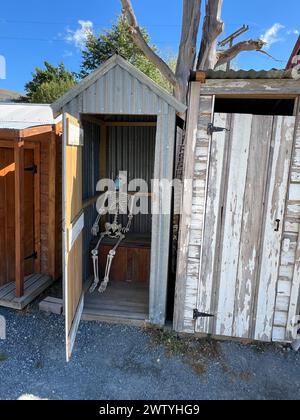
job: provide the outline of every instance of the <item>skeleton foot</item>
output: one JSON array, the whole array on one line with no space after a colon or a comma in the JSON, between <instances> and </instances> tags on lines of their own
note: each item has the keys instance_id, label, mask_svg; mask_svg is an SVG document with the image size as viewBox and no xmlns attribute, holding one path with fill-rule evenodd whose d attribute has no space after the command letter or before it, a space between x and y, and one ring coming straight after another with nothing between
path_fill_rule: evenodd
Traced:
<instances>
[{"instance_id":1,"label":"skeleton foot","mask_svg":"<svg viewBox=\"0 0 300 420\"><path fill-rule=\"evenodd\" d=\"M108 280L103 280L103 281L100 286L98 291L100 291L98 292L102 294L106 291L108 284Z\"/></svg>"},{"instance_id":2,"label":"skeleton foot","mask_svg":"<svg viewBox=\"0 0 300 420\"><path fill-rule=\"evenodd\" d=\"M94 292L96 289L99 283L99 280L98 280L94 282L90 288L89 291L90 294L94 293Z\"/></svg>"}]
</instances>

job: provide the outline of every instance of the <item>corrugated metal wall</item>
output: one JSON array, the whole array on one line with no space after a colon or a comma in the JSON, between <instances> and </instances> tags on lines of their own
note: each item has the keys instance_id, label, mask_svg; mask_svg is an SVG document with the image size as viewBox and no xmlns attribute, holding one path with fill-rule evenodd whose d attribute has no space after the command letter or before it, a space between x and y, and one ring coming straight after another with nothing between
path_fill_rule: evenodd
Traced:
<instances>
[{"instance_id":1,"label":"corrugated metal wall","mask_svg":"<svg viewBox=\"0 0 300 420\"><path fill-rule=\"evenodd\" d=\"M83 163L83 201L90 199L96 195L96 186L99 179L99 168L100 162L99 158L100 148L100 129L98 125L85 122L83 122L84 132ZM84 209L85 223L83 234L83 279L86 280L90 277L90 243L92 238L91 231L92 227L97 216L96 206L94 205Z\"/></svg>"},{"instance_id":2,"label":"corrugated metal wall","mask_svg":"<svg viewBox=\"0 0 300 420\"><path fill-rule=\"evenodd\" d=\"M99 169L100 162L99 158L100 148L100 128L98 125L89 123L87 122L83 122L84 134L83 161L83 200L90 199L96 195L96 186L99 179Z\"/></svg>"},{"instance_id":3,"label":"corrugated metal wall","mask_svg":"<svg viewBox=\"0 0 300 420\"><path fill-rule=\"evenodd\" d=\"M154 167L155 145L156 127L109 127L108 134L108 177L111 179L116 179L120 171L127 171L128 183L133 180L138 179L146 180L149 189L148 192L151 192L151 181L153 178ZM151 234L151 226L152 222L151 213L151 199L148 200L149 215L144 215L140 214L135 216L133 220L132 232L137 233L147 233ZM122 216L120 219L124 226L127 222L127 216Z\"/></svg>"},{"instance_id":4,"label":"corrugated metal wall","mask_svg":"<svg viewBox=\"0 0 300 420\"><path fill-rule=\"evenodd\" d=\"M85 282L91 275L91 265L90 244L93 237L91 233L91 230L97 216L96 204L85 209L84 212L85 224L83 232L83 278Z\"/></svg>"}]
</instances>

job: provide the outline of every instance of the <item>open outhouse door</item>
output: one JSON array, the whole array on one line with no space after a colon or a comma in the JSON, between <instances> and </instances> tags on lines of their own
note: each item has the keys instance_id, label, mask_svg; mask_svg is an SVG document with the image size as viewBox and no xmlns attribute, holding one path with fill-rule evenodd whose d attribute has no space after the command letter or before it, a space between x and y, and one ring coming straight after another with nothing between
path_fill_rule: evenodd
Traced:
<instances>
[{"instance_id":1,"label":"open outhouse door","mask_svg":"<svg viewBox=\"0 0 300 420\"><path fill-rule=\"evenodd\" d=\"M66 338L66 351L67 361L69 361L71 356L75 340L83 309L84 301L82 282L82 233L84 226L84 216L82 208L82 138L80 124L78 120L71 116L65 113L63 117L63 248L63 268L64 299Z\"/></svg>"}]
</instances>

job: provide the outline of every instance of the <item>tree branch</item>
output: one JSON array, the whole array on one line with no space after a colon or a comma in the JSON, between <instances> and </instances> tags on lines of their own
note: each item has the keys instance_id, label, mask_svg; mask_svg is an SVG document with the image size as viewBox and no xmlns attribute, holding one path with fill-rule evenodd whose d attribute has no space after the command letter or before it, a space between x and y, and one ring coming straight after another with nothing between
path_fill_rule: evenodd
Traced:
<instances>
[{"instance_id":1,"label":"tree branch","mask_svg":"<svg viewBox=\"0 0 300 420\"><path fill-rule=\"evenodd\" d=\"M217 61L217 40L219 36L224 30L224 24L221 18L223 0L206 0L206 15L204 20L202 41L201 42L201 46L198 58L197 69L200 70L207 70L214 69Z\"/></svg>"},{"instance_id":2,"label":"tree branch","mask_svg":"<svg viewBox=\"0 0 300 420\"><path fill-rule=\"evenodd\" d=\"M155 53L145 40L140 28L132 6L131 0L121 0L122 5L123 9L123 13L126 17L127 20L130 27L130 33L132 37L133 41L137 46L143 53L159 70L163 75L173 86L177 86L177 79L174 73L170 67Z\"/></svg>"},{"instance_id":3,"label":"tree branch","mask_svg":"<svg viewBox=\"0 0 300 420\"><path fill-rule=\"evenodd\" d=\"M266 44L264 41L260 40L247 40L249 41L245 41L238 43L231 48L228 49L228 50L217 53L217 60L216 67L223 65L231 61L238 55L242 52L251 51L257 51L263 53L262 49Z\"/></svg>"},{"instance_id":4,"label":"tree branch","mask_svg":"<svg viewBox=\"0 0 300 420\"><path fill-rule=\"evenodd\" d=\"M199 29L201 13L201 6L202 0L183 0L183 6L182 29L176 73L177 84L175 87L175 96L182 102L186 104L189 79L190 77L190 73L194 68L197 51L197 40Z\"/></svg>"}]
</instances>

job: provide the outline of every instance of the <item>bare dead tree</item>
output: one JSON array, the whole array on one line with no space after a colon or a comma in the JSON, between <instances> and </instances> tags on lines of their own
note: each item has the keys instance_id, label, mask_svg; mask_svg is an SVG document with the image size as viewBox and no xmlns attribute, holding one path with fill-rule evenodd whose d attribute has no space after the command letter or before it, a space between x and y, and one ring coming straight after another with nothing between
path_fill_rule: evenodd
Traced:
<instances>
[{"instance_id":1,"label":"bare dead tree","mask_svg":"<svg viewBox=\"0 0 300 420\"><path fill-rule=\"evenodd\" d=\"M121 0L123 13L129 25L132 38L134 42L141 50L144 54L160 71L167 80L171 83L174 88L174 96L183 103L187 102L188 85L191 71L195 70L195 66L197 55L197 42L200 24L202 0L183 0L183 9L182 28L177 65L175 73L167 64L148 44L145 39L140 28L132 5L131 0ZM197 61L196 69L205 71L213 69L232 60L240 53L246 51L256 51L266 53L262 50L265 44L262 40L248 40L237 44L225 51L217 51L217 40L224 30L224 24L221 19L223 0L206 0L206 13L203 26L201 46Z\"/></svg>"},{"instance_id":2,"label":"bare dead tree","mask_svg":"<svg viewBox=\"0 0 300 420\"><path fill-rule=\"evenodd\" d=\"M221 15L223 0L218 0L216 1L207 1L206 6L206 15L204 21L203 28L203 32L200 51L199 53L197 66L198 70L214 69L217 61L217 40L219 36L224 30L224 24L221 20Z\"/></svg>"}]
</instances>

